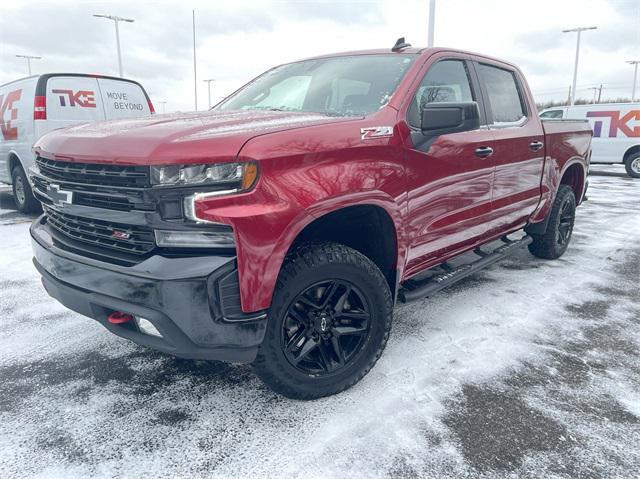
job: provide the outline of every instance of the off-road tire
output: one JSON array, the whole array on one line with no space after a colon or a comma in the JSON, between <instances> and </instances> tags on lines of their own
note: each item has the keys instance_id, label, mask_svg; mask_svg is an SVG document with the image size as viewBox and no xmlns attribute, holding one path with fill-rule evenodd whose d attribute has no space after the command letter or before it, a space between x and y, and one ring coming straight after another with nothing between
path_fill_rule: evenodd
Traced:
<instances>
[{"instance_id":1,"label":"off-road tire","mask_svg":"<svg viewBox=\"0 0 640 479\"><path fill-rule=\"evenodd\" d=\"M576 201L574 192L568 185L560 185L555 199L549 215L549 220L545 234L530 234L533 238L533 242L528 245L529 250L534 256L545 259L558 259L566 250L570 241L575 217ZM571 219L568 231L568 235L564 241L559 241L562 237L561 226L561 221L568 212L571 216Z\"/></svg>"},{"instance_id":2,"label":"off-road tire","mask_svg":"<svg viewBox=\"0 0 640 479\"><path fill-rule=\"evenodd\" d=\"M640 178L640 153L635 153L626 158L625 163L624 161L626 171L628 175L633 178Z\"/></svg>"},{"instance_id":3,"label":"off-road tire","mask_svg":"<svg viewBox=\"0 0 640 479\"><path fill-rule=\"evenodd\" d=\"M354 385L366 375L375 364L385 348L391 330L393 303L389 285L378 267L368 258L354 249L335 243L305 244L287 255L279 275L268 317L268 324L264 340L252 365L255 372L271 389L289 398L308 400L336 394ZM308 288L325 279L348 282L356 286L368 305L370 317L368 332L357 355L334 374L316 375L306 373L293 366L285 355L281 334L289 309L296 299Z\"/></svg>"},{"instance_id":4,"label":"off-road tire","mask_svg":"<svg viewBox=\"0 0 640 479\"><path fill-rule=\"evenodd\" d=\"M34 196L30 185L26 175L21 165L16 165L12 171L12 185L14 202L18 211L26 214L41 212L41 204Z\"/></svg>"}]
</instances>

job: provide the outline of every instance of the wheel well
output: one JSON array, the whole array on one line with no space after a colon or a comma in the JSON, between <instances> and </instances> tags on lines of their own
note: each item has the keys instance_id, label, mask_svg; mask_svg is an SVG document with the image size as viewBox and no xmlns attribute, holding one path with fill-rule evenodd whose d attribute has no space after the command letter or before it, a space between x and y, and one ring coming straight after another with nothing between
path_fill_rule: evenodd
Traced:
<instances>
[{"instance_id":1,"label":"wheel well","mask_svg":"<svg viewBox=\"0 0 640 479\"><path fill-rule=\"evenodd\" d=\"M564 173L561 179L560 184L568 185L573 189L576 200L576 202L580 202L583 191L584 185L584 172L583 167L579 163L575 163L568 168Z\"/></svg>"},{"instance_id":2,"label":"wheel well","mask_svg":"<svg viewBox=\"0 0 640 479\"><path fill-rule=\"evenodd\" d=\"M15 153L11 153L10 155L9 153L9 160L8 164L9 168L9 177L11 177L12 172L15 166L21 165L20 159L18 157Z\"/></svg>"},{"instance_id":3,"label":"wheel well","mask_svg":"<svg viewBox=\"0 0 640 479\"><path fill-rule=\"evenodd\" d=\"M343 244L356 250L365 255L377 265L387 280L393 295L396 287L397 246L395 226L389 214L380 207L372 205L359 205L344 208L327 214L317 219L305 227L296 238L290 249L294 248L303 243L321 241L329 241Z\"/></svg>"},{"instance_id":4,"label":"wheel well","mask_svg":"<svg viewBox=\"0 0 640 479\"><path fill-rule=\"evenodd\" d=\"M631 147L624 153L623 158L623 163L625 163L628 158L632 155L636 153L640 153L640 145L636 145L632 147Z\"/></svg>"}]
</instances>

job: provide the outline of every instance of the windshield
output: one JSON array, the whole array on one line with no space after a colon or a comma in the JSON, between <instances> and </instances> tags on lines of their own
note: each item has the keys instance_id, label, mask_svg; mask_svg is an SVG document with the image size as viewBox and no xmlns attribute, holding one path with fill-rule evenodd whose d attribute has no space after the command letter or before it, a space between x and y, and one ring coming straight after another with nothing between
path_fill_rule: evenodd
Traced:
<instances>
[{"instance_id":1,"label":"windshield","mask_svg":"<svg viewBox=\"0 0 640 479\"><path fill-rule=\"evenodd\" d=\"M414 59L415 55L382 54L333 57L303 61L277 67L265 73L238 91L215 108L217 110L262 109L266 110L312 112L341 116L362 116L375 112L387 103Z\"/></svg>"}]
</instances>

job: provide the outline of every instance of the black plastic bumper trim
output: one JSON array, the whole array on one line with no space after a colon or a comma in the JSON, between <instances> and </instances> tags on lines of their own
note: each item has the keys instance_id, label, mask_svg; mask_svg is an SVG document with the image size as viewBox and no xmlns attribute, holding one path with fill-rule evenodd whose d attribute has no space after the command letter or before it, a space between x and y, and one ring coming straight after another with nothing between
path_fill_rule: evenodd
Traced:
<instances>
[{"instance_id":1,"label":"black plastic bumper trim","mask_svg":"<svg viewBox=\"0 0 640 479\"><path fill-rule=\"evenodd\" d=\"M236 266L235 258L222 257L166 258L153 258L134 267L101 268L96 261L89 264L77 260L46 241L46 230L40 231L42 225L35 221L31 231L35 265L42 277L47 292L68 308L96 320L113 333L143 345L184 358L207 359L246 363L253 361L266 331L266 311L243 313L241 317L229 322L222 313L216 281L234 271ZM162 338L147 335L141 332L131 323L116 325L107 322L107 316L114 311L120 311L148 319L161 332Z\"/></svg>"}]
</instances>

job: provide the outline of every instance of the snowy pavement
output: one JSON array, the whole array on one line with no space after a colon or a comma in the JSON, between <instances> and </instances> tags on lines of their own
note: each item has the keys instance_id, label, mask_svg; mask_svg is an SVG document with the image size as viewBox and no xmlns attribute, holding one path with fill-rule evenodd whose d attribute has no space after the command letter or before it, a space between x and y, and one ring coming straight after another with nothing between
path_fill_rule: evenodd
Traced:
<instances>
[{"instance_id":1,"label":"snowy pavement","mask_svg":"<svg viewBox=\"0 0 640 479\"><path fill-rule=\"evenodd\" d=\"M354 388L340 395L312 402L290 401L264 388L247 367L181 360L145 349L114 336L93 321L66 310L47 296L31 263L28 229L30 219L6 209L8 194L0 189L0 292L0 477L246 477L363 477L637 477L640 460L640 180L628 179L620 167L594 167L588 201L579 208L572 244L560 260L552 262L535 259L526 251L428 299L397 308L390 343L376 367Z\"/></svg>"}]
</instances>

